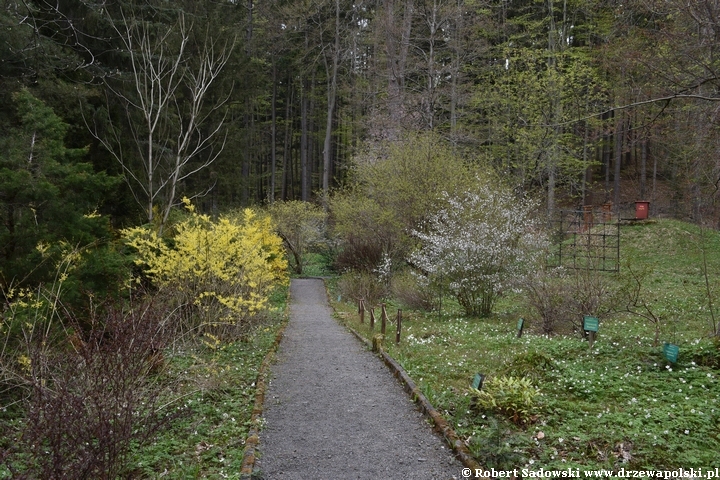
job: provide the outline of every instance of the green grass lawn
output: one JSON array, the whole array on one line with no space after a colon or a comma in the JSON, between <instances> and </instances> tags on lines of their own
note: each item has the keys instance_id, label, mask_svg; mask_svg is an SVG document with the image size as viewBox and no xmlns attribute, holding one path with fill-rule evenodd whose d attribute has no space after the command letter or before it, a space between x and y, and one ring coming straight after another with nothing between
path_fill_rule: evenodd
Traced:
<instances>
[{"instance_id":1,"label":"green grass lawn","mask_svg":"<svg viewBox=\"0 0 720 480\"><path fill-rule=\"evenodd\" d=\"M543 467L547 469L586 468L712 468L720 466L720 345L711 338L713 324L707 292L709 286L713 300L720 281L720 235L682 222L663 220L621 227L621 264L630 259L633 270L647 270L644 299L660 318L660 346L653 346L654 324L626 313L603 316L593 349L579 334L548 336L535 333L531 313L520 293L503 297L490 319L469 319L461 316L459 309L445 306L444 314L404 311L402 342L395 346L393 334L386 339L386 350L401 363L434 405L447 417L483 466L501 468ZM505 416L478 407L468 386L476 372L490 376L530 377L541 394L528 422L518 425ZM367 325L359 326L355 305L334 303L339 317L363 334L370 335ZM679 359L675 365L666 361L662 353L662 341L679 345ZM518 340L516 327L519 316L529 320L525 334ZM390 301L389 313L392 318L397 307ZM704 265L708 267L708 285L705 280ZM618 274L597 273L614 277Z\"/></svg>"}]
</instances>

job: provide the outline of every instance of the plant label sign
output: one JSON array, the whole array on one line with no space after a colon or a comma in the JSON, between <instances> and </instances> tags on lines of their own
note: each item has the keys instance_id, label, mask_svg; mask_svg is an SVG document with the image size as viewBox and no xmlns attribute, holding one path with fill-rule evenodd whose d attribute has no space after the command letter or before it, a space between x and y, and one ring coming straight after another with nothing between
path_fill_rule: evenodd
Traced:
<instances>
[{"instance_id":1,"label":"plant label sign","mask_svg":"<svg viewBox=\"0 0 720 480\"><path fill-rule=\"evenodd\" d=\"M583 323L583 330L586 332L598 332L599 326L599 319L596 317L588 316L584 316Z\"/></svg>"},{"instance_id":2,"label":"plant label sign","mask_svg":"<svg viewBox=\"0 0 720 480\"><path fill-rule=\"evenodd\" d=\"M472 384L472 388L480 390L482 387L485 378L484 374L476 373L473 380Z\"/></svg>"},{"instance_id":3,"label":"plant label sign","mask_svg":"<svg viewBox=\"0 0 720 480\"><path fill-rule=\"evenodd\" d=\"M676 363L678 359L679 351L679 347L676 345L668 343L664 343L663 350L664 356L668 361L672 363Z\"/></svg>"},{"instance_id":4,"label":"plant label sign","mask_svg":"<svg viewBox=\"0 0 720 480\"><path fill-rule=\"evenodd\" d=\"M518 320L517 327L517 338L520 338L522 335L524 324L524 320L525 319L521 318Z\"/></svg>"}]
</instances>

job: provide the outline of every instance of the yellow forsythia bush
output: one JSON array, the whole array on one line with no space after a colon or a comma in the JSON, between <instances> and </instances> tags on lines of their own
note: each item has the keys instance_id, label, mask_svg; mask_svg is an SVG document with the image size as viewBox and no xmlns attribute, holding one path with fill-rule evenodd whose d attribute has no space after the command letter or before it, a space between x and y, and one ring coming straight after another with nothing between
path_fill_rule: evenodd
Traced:
<instances>
[{"instance_id":1,"label":"yellow forsythia bush","mask_svg":"<svg viewBox=\"0 0 720 480\"><path fill-rule=\"evenodd\" d=\"M136 263L144 267L147 274L158 287L169 287L175 289L182 296L184 301L194 304L204 313L207 321L233 322L252 315L266 307L269 295L275 285L288 283L287 263L281 238L275 234L270 217L259 217L250 209L245 209L237 220L222 216L215 222L209 216L197 214L188 199L182 199L191 215L175 227L175 235L169 243L154 232L142 227L126 229L123 234L128 244L138 251Z\"/></svg>"}]
</instances>

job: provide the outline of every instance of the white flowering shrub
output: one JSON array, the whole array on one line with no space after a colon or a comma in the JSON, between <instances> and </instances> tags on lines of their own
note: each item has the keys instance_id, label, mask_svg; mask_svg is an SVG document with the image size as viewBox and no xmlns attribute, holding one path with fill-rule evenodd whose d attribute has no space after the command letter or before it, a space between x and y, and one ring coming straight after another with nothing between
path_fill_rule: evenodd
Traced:
<instances>
[{"instance_id":1,"label":"white flowering shrub","mask_svg":"<svg viewBox=\"0 0 720 480\"><path fill-rule=\"evenodd\" d=\"M546 246L545 237L533 215L536 204L526 199L519 199L510 191L492 186L487 182L480 182L477 188L458 196L445 196L448 205L429 218L423 231L415 230L414 235L421 241L421 247L409 257L410 263L432 279L445 284L456 297L469 316L489 316L496 300L504 290L516 286L523 277L536 266Z\"/></svg>"}]
</instances>

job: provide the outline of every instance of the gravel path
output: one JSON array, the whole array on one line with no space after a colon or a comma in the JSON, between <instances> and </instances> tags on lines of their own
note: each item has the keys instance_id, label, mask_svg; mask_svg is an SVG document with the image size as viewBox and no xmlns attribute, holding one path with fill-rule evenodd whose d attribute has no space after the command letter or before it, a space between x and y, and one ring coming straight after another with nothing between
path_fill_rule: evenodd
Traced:
<instances>
[{"instance_id":1,"label":"gravel path","mask_svg":"<svg viewBox=\"0 0 720 480\"><path fill-rule=\"evenodd\" d=\"M414 406L397 381L380 361L332 318L322 279L298 279L291 282L290 320L279 348L277 362L272 369L272 378L265 397L264 416L266 424L260 435L260 455L256 465L262 478L266 480L297 480L394 479L432 480L461 479L462 466Z\"/></svg>"}]
</instances>

